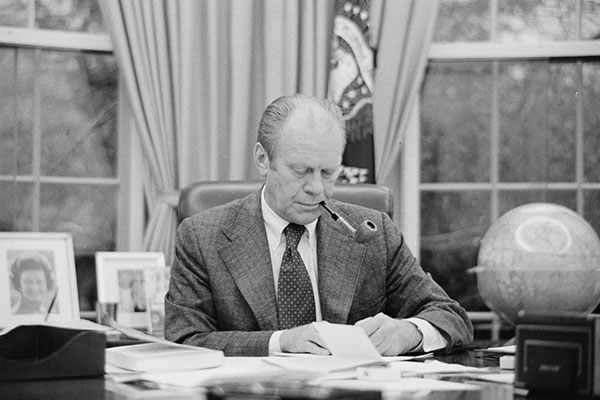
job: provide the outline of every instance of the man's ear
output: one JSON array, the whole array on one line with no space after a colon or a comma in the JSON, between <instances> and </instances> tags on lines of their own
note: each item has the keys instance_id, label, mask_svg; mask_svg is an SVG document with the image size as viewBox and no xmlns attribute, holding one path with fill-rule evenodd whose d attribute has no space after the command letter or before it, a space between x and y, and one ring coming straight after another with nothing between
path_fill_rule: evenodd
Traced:
<instances>
[{"instance_id":1,"label":"man's ear","mask_svg":"<svg viewBox=\"0 0 600 400\"><path fill-rule=\"evenodd\" d=\"M256 143L254 150L254 160L257 167L259 173L262 177L266 176L269 169L269 158L267 153L262 144Z\"/></svg>"}]
</instances>

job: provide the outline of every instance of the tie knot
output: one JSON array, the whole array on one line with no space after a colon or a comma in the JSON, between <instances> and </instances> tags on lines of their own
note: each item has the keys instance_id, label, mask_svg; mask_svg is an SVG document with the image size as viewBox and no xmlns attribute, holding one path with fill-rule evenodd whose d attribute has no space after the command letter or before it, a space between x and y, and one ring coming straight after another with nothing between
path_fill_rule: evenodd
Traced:
<instances>
[{"instance_id":1,"label":"tie knot","mask_svg":"<svg viewBox=\"0 0 600 400\"><path fill-rule=\"evenodd\" d=\"M301 237L305 230L305 226L291 223L284 228L284 233L286 237L286 246L294 249L297 248L299 242Z\"/></svg>"}]
</instances>

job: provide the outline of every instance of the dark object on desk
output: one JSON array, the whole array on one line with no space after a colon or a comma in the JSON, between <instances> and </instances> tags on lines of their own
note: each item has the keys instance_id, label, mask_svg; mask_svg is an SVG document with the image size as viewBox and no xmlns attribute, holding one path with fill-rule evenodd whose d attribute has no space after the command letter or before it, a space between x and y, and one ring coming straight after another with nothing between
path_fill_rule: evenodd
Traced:
<instances>
[{"instance_id":1,"label":"dark object on desk","mask_svg":"<svg viewBox=\"0 0 600 400\"><path fill-rule=\"evenodd\" d=\"M516 354L515 387L527 389L531 392L562 393L569 393L583 395L600 395L600 315L583 315L564 312L538 312L520 311L517 317L516 336Z\"/></svg>"},{"instance_id":2,"label":"dark object on desk","mask_svg":"<svg viewBox=\"0 0 600 400\"><path fill-rule=\"evenodd\" d=\"M71 329L45 325L20 325L0 336L0 381L33 380L46 379L90 377L102 377L104 372L106 337L103 332L88 330Z\"/></svg>"},{"instance_id":3,"label":"dark object on desk","mask_svg":"<svg viewBox=\"0 0 600 400\"><path fill-rule=\"evenodd\" d=\"M305 381L289 379L281 379L277 380L272 380L256 382L228 383L212 386L207 389L207 400L237 400L242 399L265 400L377 400L381 400L382 396L380 391L353 390L337 388L330 388L307 385Z\"/></svg>"},{"instance_id":4,"label":"dark object on desk","mask_svg":"<svg viewBox=\"0 0 600 400\"><path fill-rule=\"evenodd\" d=\"M78 378L76 379L68 378L66 379L39 380L0 382L0 398L3 400L106 400L111 398L105 388L105 380L94 378Z\"/></svg>"}]
</instances>

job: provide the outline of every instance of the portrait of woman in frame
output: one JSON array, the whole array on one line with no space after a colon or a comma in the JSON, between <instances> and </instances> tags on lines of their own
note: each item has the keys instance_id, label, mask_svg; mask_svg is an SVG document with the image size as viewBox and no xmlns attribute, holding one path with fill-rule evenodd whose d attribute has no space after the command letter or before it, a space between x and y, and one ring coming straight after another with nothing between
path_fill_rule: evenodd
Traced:
<instances>
[{"instance_id":1,"label":"portrait of woman in frame","mask_svg":"<svg viewBox=\"0 0 600 400\"><path fill-rule=\"evenodd\" d=\"M71 233L21 232L0 232L0 304L6 304L6 307L0 307L0 328L15 324L27 323L80 320L74 253Z\"/></svg>"}]
</instances>

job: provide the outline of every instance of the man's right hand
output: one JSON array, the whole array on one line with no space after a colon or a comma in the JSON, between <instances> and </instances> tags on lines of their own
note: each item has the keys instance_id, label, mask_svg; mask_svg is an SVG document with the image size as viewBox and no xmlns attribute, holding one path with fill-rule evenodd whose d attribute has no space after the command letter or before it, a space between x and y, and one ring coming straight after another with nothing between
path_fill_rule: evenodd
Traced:
<instances>
[{"instance_id":1,"label":"man's right hand","mask_svg":"<svg viewBox=\"0 0 600 400\"><path fill-rule=\"evenodd\" d=\"M308 324L283 331L280 337L280 347L283 352L296 353L309 353L319 355L329 355L330 351L326 347L325 341L323 339L312 324Z\"/></svg>"}]
</instances>

